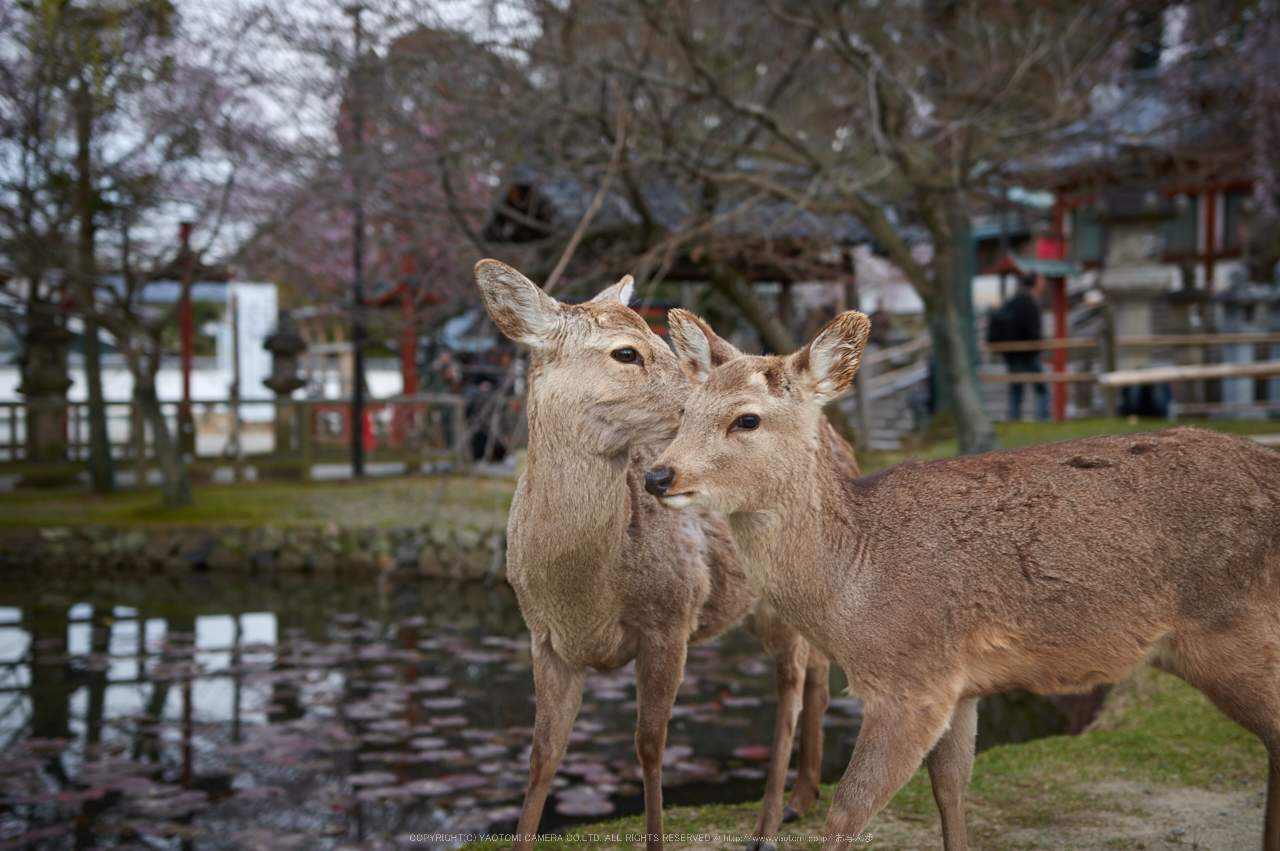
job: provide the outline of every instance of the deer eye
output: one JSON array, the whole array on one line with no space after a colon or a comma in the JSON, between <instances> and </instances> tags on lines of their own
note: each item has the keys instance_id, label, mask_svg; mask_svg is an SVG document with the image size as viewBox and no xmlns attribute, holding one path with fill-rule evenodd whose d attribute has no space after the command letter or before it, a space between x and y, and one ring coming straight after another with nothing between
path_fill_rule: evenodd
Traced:
<instances>
[{"instance_id":1,"label":"deer eye","mask_svg":"<svg viewBox=\"0 0 1280 851\"><path fill-rule=\"evenodd\" d=\"M617 361L623 363L643 363L643 359L637 350L629 347L625 347L612 351L611 356Z\"/></svg>"},{"instance_id":2,"label":"deer eye","mask_svg":"<svg viewBox=\"0 0 1280 851\"><path fill-rule=\"evenodd\" d=\"M744 431L757 429L760 423L760 416L752 414L744 414L736 419L730 428L730 433L737 431Z\"/></svg>"}]
</instances>

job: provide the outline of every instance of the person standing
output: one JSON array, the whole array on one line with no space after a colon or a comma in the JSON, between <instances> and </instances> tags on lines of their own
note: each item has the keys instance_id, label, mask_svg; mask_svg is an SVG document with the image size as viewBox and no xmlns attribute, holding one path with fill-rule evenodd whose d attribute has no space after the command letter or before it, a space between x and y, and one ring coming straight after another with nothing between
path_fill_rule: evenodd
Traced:
<instances>
[{"instance_id":1,"label":"person standing","mask_svg":"<svg viewBox=\"0 0 1280 851\"><path fill-rule=\"evenodd\" d=\"M1005 306L1009 328L1007 336L1010 341L1038 341L1043 339L1040 298L1045 286L1044 276L1038 274L1033 277L1025 276L1020 279L1017 293ZM1004 352L1008 373L1039 373L1043 371L1039 351ZM1035 420L1042 422L1049 422L1050 398L1047 382L1037 382L1033 384L1036 396ZM1009 389L1009 421L1021 420L1021 409L1025 384L1012 382Z\"/></svg>"}]
</instances>

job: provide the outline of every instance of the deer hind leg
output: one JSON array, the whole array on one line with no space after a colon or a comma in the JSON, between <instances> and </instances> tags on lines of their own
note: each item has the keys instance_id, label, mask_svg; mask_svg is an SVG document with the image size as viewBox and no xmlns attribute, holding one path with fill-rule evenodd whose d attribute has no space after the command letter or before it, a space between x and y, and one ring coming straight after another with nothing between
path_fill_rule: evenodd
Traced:
<instances>
[{"instance_id":1,"label":"deer hind leg","mask_svg":"<svg viewBox=\"0 0 1280 851\"><path fill-rule=\"evenodd\" d=\"M650 851L662 849L662 792L661 783L662 761L671 709L682 678L687 648L683 640L661 645L646 638L641 645L636 661L638 718L635 740L643 775L646 821L646 848Z\"/></svg>"},{"instance_id":2,"label":"deer hind leg","mask_svg":"<svg viewBox=\"0 0 1280 851\"><path fill-rule=\"evenodd\" d=\"M804 817L818 796L823 761L824 719L829 702L830 682L830 661L815 647L809 646L806 670L802 713L800 719L800 745L796 779L788 805L784 811L784 823Z\"/></svg>"},{"instance_id":3,"label":"deer hind leg","mask_svg":"<svg viewBox=\"0 0 1280 851\"><path fill-rule=\"evenodd\" d=\"M871 819L911 777L946 729L955 707L955 702L920 699L900 699L878 703L867 713L848 766L835 792L824 830L823 851L841 851L848 848Z\"/></svg>"},{"instance_id":4,"label":"deer hind leg","mask_svg":"<svg viewBox=\"0 0 1280 851\"><path fill-rule=\"evenodd\" d=\"M1204 693L1221 712L1260 739L1267 750L1269 766L1263 841L1263 851L1280 851L1280 648L1269 616L1259 615L1204 636L1180 636L1172 645L1172 651L1158 660L1157 666L1181 678Z\"/></svg>"},{"instance_id":5,"label":"deer hind leg","mask_svg":"<svg viewBox=\"0 0 1280 851\"><path fill-rule=\"evenodd\" d=\"M571 666L546 644L535 640L533 662L536 702L536 710L533 741L530 759L530 776L529 785L521 811L514 848L520 851L533 848L546 799L560 761L564 754L573 723L579 708L587 671Z\"/></svg>"},{"instance_id":6,"label":"deer hind leg","mask_svg":"<svg viewBox=\"0 0 1280 851\"><path fill-rule=\"evenodd\" d=\"M977 725L977 698L960 701L953 713L950 726L934 746L926 759L934 797L941 815L945 851L966 851L967 837L964 810L965 791L970 780L974 761Z\"/></svg>"},{"instance_id":7,"label":"deer hind leg","mask_svg":"<svg viewBox=\"0 0 1280 851\"><path fill-rule=\"evenodd\" d=\"M796 726L801 713L807 679L808 643L781 619L772 619L762 625L759 618L755 624L761 627L761 640L774 660L778 704L771 758L761 808L746 851L759 851L773 847L782 821L787 768L790 761Z\"/></svg>"}]
</instances>

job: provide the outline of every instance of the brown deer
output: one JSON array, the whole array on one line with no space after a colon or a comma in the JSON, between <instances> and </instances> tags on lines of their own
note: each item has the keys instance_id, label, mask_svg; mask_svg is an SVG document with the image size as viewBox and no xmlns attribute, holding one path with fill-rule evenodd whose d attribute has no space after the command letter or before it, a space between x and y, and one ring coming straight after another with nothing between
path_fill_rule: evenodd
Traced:
<instances>
[{"instance_id":1,"label":"brown deer","mask_svg":"<svg viewBox=\"0 0 1280 851\"><path fill-rule=\"evenodd\" d=\"M824 848L845 848L924 761L929 773L948 851L967 848L963 800L973 765L977 698L1015 687L1046 694L1082 691L1120 678L1145 662L1183 678L1266 744L1270 763L1263 848L1280 851L1280 455L1245 439L1188 427L1136 435L1092 438L966 457L898 465L862 480L839 471L818 429L821 406L846 388L857 368L870 323L860 312L841 313L805 348L787 357L743 357L692 314L675 310L670 322L677 353L696 384L678 435L646 477L646 487L666 506L726 513L745 572L762 597L848 675L851 691L865 699L865 721L827 817Z\"/></svg>"},{"instance_id":2,"label":"brown deer","mask_svg":"<svg viewBox=\"0 0 1280 851\"><path fill-rule=\"evenodd\" d=\"M507 570L531 634L537 708L528 787L514 847L529 849L579 707L588 667L607 672L636 660L638 714L636 745L643 773L648 849L662 848L661 769L668 720L683 674L687 648L740 624L760 639L776 662L778 713L764 800L753 834L755 848L771 848L784 814L784 785L798 718L801 729L798 771L786 817L800 817L812 806L820 779L823 715L827 706L829 663L757 597L740 568L724 517L703 510L681 516L661 510L643 491L643 477L661 445L674 437L691 387L674 353L627 304L633 286L629 276L583 305L557 303L516 270L489 259L476 264L476 277L491 318L508 337L529 347L528 394L528 466L516 489L509 517ZM828 425L825 434L847 467L853 456Z\"/></svg>"}]
</instances>

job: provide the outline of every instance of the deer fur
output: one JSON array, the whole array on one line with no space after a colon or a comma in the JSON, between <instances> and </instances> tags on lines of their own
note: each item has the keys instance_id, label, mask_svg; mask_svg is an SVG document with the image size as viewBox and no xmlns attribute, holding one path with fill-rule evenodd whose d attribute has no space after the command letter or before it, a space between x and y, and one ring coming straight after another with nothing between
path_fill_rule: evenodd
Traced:
<instances>
[{"instance_id":1,"label":"deer fur","mask_svg":"<svg viewBox=\"0 0 1280 851\"><path fill-rule=\"evenodd\" d=\"M530 348L527 409L529 429L528 464L516 490L509 516L507 570L531 634L537 708L528 788L519 823L516 849L532 848L544 805L578 710L588 667L607 672L636 660L638 714L636 745L643 773L648 849L662 848L661 769L668 719L683 675L687 646L712 638L739 623L760 639L775 660L779 705L765 797L753 834L755 848L770 847L784 816L784 788L797 720L801 728L798 774L786 816L806 814L817 794L822 756L822 719L827 705L829 664L754 593L740 567L724 517L703 510L678 515L662 510L643 490L643 475L658 453L653 447L674 437L691 387L675 355L630 307L630 276L585 304L567 305L550 298L516 270L489 259L476 264L476 277L491 318L508 337Z\"/></svg>"},{"instance_id":2,"label":"deer fur","mask_svg":"<svg viewBox=\"0 0 1280 851\"><path fill-rule=\"evenodd\" d=\"M671 312L673 338L692 380L703 382L689 399L681 429L647 478L663 505L725 512L745 571L764 599L847 674L851 691L865 700L866 719L827 817L824 849L845 848L925 760L949 851L967 848L963 801L973 764L977 698L1016 687L1044 694L1078 692L1122 678L1144 662L1184 679L1265 744L1270 762L1263 848L1280 849L1280 456L1246 439L1186 426L1145 434L1093 438L942 460L905 463L857 481L841 473L818 427L821 405L850 384L870 325L854 311L838 315L807 347L788 357L737 356L697 318L680 310Z\"/></svg>"}]
</instances>

